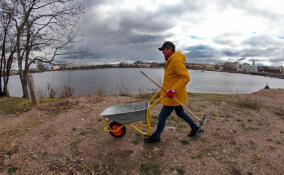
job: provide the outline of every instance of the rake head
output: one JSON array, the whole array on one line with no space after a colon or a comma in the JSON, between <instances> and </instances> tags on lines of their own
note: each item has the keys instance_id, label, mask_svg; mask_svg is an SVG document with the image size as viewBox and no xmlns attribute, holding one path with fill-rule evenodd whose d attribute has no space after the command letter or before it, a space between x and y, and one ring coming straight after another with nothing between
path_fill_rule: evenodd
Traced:
<instances>
[{"instance_id":1,"label":"rake head","mask_svg":"<svg viewBox=\"0 0 284 175\"><path fill-rule=\"evenodd\" d=\"M199 120L200 123L199 128L197 132L198 134L202 129L202 127L206 118L207 118L207 117L206 113L200 121Z\"/></svg>"}]
</instances>

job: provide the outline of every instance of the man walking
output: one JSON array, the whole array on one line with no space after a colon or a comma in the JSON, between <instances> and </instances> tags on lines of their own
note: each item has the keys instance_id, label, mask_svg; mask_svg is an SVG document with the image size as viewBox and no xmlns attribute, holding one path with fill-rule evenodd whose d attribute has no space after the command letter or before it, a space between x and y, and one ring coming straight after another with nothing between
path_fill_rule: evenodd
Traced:
<instances>
[{"instance_id":1,"label":"man walking","mask_svg":"<svg viewBox=\"0 0 284 175\"><path fill-rule=\"evenodd\" d=\"M159 117L157 128L155 132L151 136L144 138L144 142L150 143L159 142L160 140L160 136L165 126L166 121L169 115L175 110L176 114L187 122L190 126L192 130L187 136L192 137L197 134L199 128L198 127L188 114L185 113L182 106L172 99L174 97L178 99L182 104L186 104L188 102L187 91L186 86L190 79L188 72L185 65L186 57L179 51L175 52L175 46L171 41L167 41L163 43L162 47L157 49L162 52L166 61L164 72L164 78L162 87L167 90L167 92L161 91L160 94L161 96L165 96L165 98L162 98L160 102L163 104Z\"/></svg>"}]
</instances>

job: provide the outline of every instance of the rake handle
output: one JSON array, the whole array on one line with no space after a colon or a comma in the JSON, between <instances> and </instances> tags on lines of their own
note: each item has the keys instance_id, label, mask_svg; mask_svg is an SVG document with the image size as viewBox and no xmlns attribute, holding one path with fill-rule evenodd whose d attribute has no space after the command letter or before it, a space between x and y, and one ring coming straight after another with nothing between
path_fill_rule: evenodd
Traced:
<instances>
[{"instance_id":1,"label":"rake handle","mask_svg":"<svg viewBox=\"0 0 284 175\"><path fill-rule=\"evenodd\" d=\"M172 99L176 101L178 103L184 108L193 116L197 119L199 120L197 121L201 121L195 114L188 109L185 105L180 102L177 98L173 97ZM151 81L162 90L165 92L166 92L168 91L163 88L157 83L146 74L142 71L139 72L142 74Z\"/></svg>"}]
</instances>

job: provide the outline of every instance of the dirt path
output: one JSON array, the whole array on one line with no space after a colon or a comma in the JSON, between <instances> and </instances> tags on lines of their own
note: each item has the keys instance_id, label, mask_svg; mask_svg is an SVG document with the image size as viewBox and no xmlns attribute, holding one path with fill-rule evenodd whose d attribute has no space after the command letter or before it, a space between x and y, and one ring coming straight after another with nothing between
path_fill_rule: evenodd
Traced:
<instances>
[{"instance_id":1,"label":"dirt path","mask_svg":"<svg viewBox=\"0 0 284 175\"><path fill-rule=\"evenodd\" d=\"M101 97L89 96L73 98L50 103L46 103L18 115L8 115L0 114L0 174L88 174L110 174L114 175L133 174L153 174L157 175L180 174L218 174L249 175L272 174L284 174L284 89L269 89L246 95L190 94L190 103L188 107L198 116L205 114L209 116L200 137L192 138L186 137L190 130L189 126L173 113L167 122L165 130L162 136L162 142L154 145L144 144L142 136L128 126L126 135L120 139L113 138L109 133L103 132L104 122L98 114L107 107L137 101L137 98L121 96ZM153 129L155 129L157 118L161 105L154 106L151 112L153 118Z\"/></svg>"}]
</instances>

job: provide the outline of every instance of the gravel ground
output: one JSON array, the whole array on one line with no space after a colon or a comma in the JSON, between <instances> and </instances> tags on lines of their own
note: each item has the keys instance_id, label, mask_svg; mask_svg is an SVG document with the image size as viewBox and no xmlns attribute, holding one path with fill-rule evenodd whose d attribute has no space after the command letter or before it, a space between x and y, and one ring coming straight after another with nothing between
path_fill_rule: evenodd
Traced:
<instances>
[{"instance_id":1,"label":"gravel ground","mask_svg":"<svg viewBox=\"0 0 284 175\"><path fill-rule=\"evenodd\" d=\"M108 96L104 97L92 96L75 97L54 102L43 103L36 107L31 108L27 111L15 114L0 114L0 174L102 174L120 175L127 174L153 174L157 175L180 174L203 175L207 174L218 175L226 174L239 175L284 174L284 89L268 89L245 95L189 94L190 103L186 106L200 118L206 113L208 117L204 125L204 131L198 137L190 138L186 135L190 132L190 127L181 119L173 113L167 121L166 127L162 135L162 142L155 144L147 144L143 143L144 136L127 126L127 132L123 138L114 138L108 133L103 131L104 122L99 115L106 107L133 102L140 100L130 96ZM151 110L153 131L156 126L158 114L161 108L160 103Z\"/></svg>"}]
</instances>

